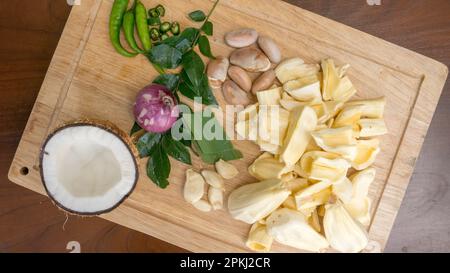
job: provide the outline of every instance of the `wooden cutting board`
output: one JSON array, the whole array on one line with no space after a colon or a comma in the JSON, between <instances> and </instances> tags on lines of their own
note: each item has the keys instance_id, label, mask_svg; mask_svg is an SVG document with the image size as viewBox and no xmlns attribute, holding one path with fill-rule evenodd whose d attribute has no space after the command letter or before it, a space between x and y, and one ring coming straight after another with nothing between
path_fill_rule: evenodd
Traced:
<instances>
[{"instance_id":1,"label":"wooden cutting board","mask_svg":"<svg viewBox=\"0 0 450 273\"><path fill-rule=\"evenodd\" d=\"M358 98L373 98L385 96L387 100L385 120L390 133L381 139L382 150L374 165L377 170L377 177L370 189L370 196L373 201L372 212L373 218L369 231L373 245L384 247L403 197L448 73L447 67L436 61L286 3L268 0L222 0L212 17L214 24L213 52L217 55L228 55L231 49L224 45L223 37L226 32L241 27L252 27L276 40L281 47L284 58L298 56L309 62L317 62L326 57L333 57L337 64L350 63L349 76L358 90ZM82 0L80 5L73 8L29 119L9 172L10 181L45 195L38 171L38 156L40 147L48 133L60 124L81 118L92 118L110 120L127 132L133 124L131 107L138 90L147 84L157 75L145 57L125 58L115 52L108 39L108 19L113 0ZM158 189L145 175L145 159L140 164L141 176L135 191L120 207L101 217L133 229L143 232L192 251L236 252L247 251L244 244L250 226L232 219L226 211L200 212L183 201L181 191L187 166L172 160L171 185L165 190ZM192 25L185 15L195 9L209 10L213 2L202 0L180 1L159 0L167 9L167 20L179 20L183 27ZM235 141L234 145L244 153L244 159L234 162L241 172L238 178L226 183L227 194L239 185L255 181L246 172L247 167L259 153L257 146L247 141ZM297 251L275 243L273 251ZM193 166L198 169L206 167L196 158ZM223 106L221 91L215 90L216 96ZM142 0L147 7L155 5L154 1Z\"/></svg>"}]
</instances>

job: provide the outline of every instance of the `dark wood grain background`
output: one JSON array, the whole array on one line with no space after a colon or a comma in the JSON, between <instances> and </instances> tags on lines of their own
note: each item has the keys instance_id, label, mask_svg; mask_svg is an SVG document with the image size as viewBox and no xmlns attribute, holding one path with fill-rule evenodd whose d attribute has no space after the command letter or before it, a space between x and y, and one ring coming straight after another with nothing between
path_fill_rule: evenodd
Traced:
<instances>
[{"instance_id":1,"label":"dark wood grain background","mask_svg":"<svg viewBox=\"0 0 450 273\"><path fill-rule=\"evenodd\" d=\"M151 237L98 218L80 218L71 216L66 220L66 216L52 205L48 198L18 186L8 181L7 174L9 166L62 31L70 10L65 0L1 0L0 5L0 230L0 252L69 252L66 248L69 241L80 241L82 252L180 252L184 250ZM450 175L450 86L446 84L415 171L389 241L386 251L397 252L450 252L450 195L449 191ZM428 56L450 65L450 0L381 0L380 6L369 6L366 0L290 0L288 2Z\"/></svg>"}]
</instances>

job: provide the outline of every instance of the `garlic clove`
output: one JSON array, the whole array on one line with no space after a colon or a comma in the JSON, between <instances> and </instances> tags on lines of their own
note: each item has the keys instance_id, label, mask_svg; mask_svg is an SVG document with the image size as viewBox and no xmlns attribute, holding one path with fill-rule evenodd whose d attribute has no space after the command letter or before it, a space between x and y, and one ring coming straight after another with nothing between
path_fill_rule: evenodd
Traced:
<instances>
[{"instance_id":1,"label":"garlic clove","mask_svg":"<svg viewBox=\"0 0 450 273\"><path fill-rule=\"evenodd\" d=\"M213 210L223 209L223 191L222 189L210 186L208 190L208 200L211 205Z\"/></svg>"},{"instance_id":2,"label":"garlic clove","mask_svg":"<svg viewBox=\"0 0 450 273\"><path fill-rule=\"evenodd\" d=\"M223 178L227 179L231 179L233 178L239 173L235 166L221 159L215 163L215 167L217 171Z\"/></svg>"},{"instance_id":3,"label":"garlic clove","mask_svg":"<svg viewBox=\"0 0 450 273\"><path fill-rule=\"evenodd\" d=\"M207 201L203 200L199 200L191 204L195 207L195 208L203 212L207 212L211 211L212 207L211 206Z\"/></svg>"},{"instance_id":4,"label":"garlic clove","mask_svg":"<svg viewBox=\"0 0 450 273\"><path fill-rule=\"evenodd\" d=\"M204 193L204 186L205 182L202 176L198 173L191 169L186 170L186 179L184 187L184 198L187 202L192 203L199 201L202 197Z\"/></svg>"},{"instance_id":5,"label":"garlic clove","mask_svg":"<svg viewBox=\"0 0 450 273\"><path fill-rule=\"evenodd\" d=\"M201 173L205 180L207 184L208 184L213 187L223 190L224 190L224 182L222 177L217 173L213 171L209 170L202 170Z\"/></svg>"}]
</instances>

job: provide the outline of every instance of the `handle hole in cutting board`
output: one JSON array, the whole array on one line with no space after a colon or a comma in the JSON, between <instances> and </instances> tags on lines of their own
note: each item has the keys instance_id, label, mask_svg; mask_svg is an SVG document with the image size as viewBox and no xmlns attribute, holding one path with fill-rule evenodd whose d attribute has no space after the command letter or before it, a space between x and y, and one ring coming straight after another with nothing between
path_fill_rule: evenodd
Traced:
<instances>
[{"instance_id":1,"label":"handle hole in cutting board","mask_svg":"<svg viewBox=\"0 0 450 273\"><path fill-rule=\"evenodd\" d=\"M29 171L28 167L22 167L20 170L20 174L24 176L28 175Z\"/></svg>"}]
</instances>

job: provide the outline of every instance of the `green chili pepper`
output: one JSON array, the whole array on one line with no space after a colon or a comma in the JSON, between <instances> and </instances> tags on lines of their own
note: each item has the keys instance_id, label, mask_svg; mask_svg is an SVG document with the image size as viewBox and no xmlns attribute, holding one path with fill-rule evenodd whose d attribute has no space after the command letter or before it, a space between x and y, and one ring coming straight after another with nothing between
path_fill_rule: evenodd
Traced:
<instances>
[{"instance_id":1,"label":"green chili pepper","mask_svg":"<svg viewBox=\"0 0 450 273\"><path fill-rule=\"evenodd\" d=\"M169 35L165 33L163 35L162 33L160 40L161 38L161 42L162 41L166 39L169 38Z\"/></svg>"},{"instance_id":2,"label":"green chili pepper","mask_svg":"<svg viewBox=\"0 0 450 273\"><path fill-rule=\"evenodd\" d=\"M148 10L148 15L153 18L159 17L159 14L157 10L155 9L157 8L153 8Z\"/></svg>"},{"instance_id":3,"label":"green chili pepper","mask_svg":"<svg viewBox=\"0 0 450 273\"><path fill-rule=\"evenodd\" d=\"M161 5L160 4L156 6L155 9L158 13L159 16L163 17L165 14L165 8Z\"/></svg>"},{"instance_id":4,"label":"green chili pepper","mask_svg":"<svg viewBox=\"0 0 450 273\"><path fill-rule=\"evenodd\" d=\"M135 15L137 31L142 44L145 51L149 52L152 46L152 45L148 29L147 19L147 15L145 6L139 1L137 1L135 9Z\"/></svg>"},{"instance_id":5,"label":"green chili pepper","mask_svg":"<svg viewBox=\"0 0 450 273\"><path fill-rule=\"evenodd\" d=\"M159 29L161 33L165 33L170 30L171 26L172 25L168 22L164 22L160 25L160 29Z\"/></svg>"},{"instance_id":6,"label":"green chili pepper","mask_svg":"<svg viewBox=\"0 0 450 273\"><path fill-rule=\"evenodd\" d=\"M180 24L177 22L173 22L170 29L173 35L178 35L180 32Z\"/></svg>"},{"instance_id":7,"label":"green chili pepper","mask_svg":"<svg viewBox=\"0 0 450 273\"><path fill-rule=\"evenodd\" d=\"M155 41L159 39L160 37L160 33L158 29L156 28L151 28L150 32L149 34L152 40Z\"/></svg>"},{"instance_id":8,"label":"green chili pepper","mask_svg":"<svg viewBox=\"0 0 450 273\"><path fill-rule=\"evenodd\" d=\"M147 19L149 25L154 26L159 25L161 22L159 17L150 17L149 19L148 17L148 21Z\"/></svg>"},{"instance_id":9,"label":"green chili pepper","mask_svg":"<svg viewBox=\"0 0 450 273\"><path fill-rule=\"evenodd\" d=\"M134 30L135 22L134 13L132 9L131 9L125 13L123 20L123 25L122 25L124 33L125 38L130 47L134 50L139 53L146 53L140 48L139 48L136 42L134 35Z\"/></svg>"},{"instance_id":10,"label":"green chili pepper","mask_svg":"<svg viewBox=\"0 0 450 273\"><path fill-rule=\"evenodd\" d=\"M128 4L129 0L115 0L112 7L110 15L109 26L109 34L111 42L116 51L120 54L127 57L133 57L138 54L135 52L130 52L123 48L120 42L120 31L122 24L124 15L126 11Z\"/></svg>"}]
</instances>

